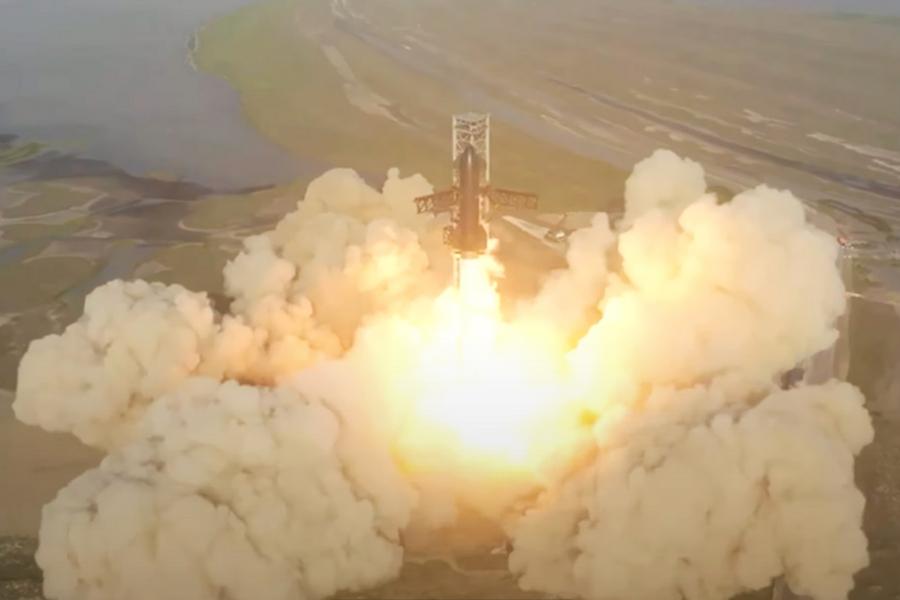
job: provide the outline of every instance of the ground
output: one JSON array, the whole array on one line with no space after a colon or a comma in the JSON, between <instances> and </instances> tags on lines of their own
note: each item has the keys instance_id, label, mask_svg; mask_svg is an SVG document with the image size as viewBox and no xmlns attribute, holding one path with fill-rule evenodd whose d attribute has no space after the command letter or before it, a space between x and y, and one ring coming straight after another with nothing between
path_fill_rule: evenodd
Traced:
<instances>
[{"instance_id":1,"label":"ground","mask_svg":"<svg viewBox=\"0 0 900 600\"><path fill-rule=\"evenodd\" d=\"M405 171L420 172L437 185L445 185L450 175L448 156L450 115L471 110L475 88L467 89L465 81L452 82L409 68L372 48L365 40L346 30L326 3L289 0L266 0L240 10L203 28L196 62L200 68L223 77L241 91L245 113L260 131L300 158L340 165L351 165L362 173L380 175L392 166L401 166ZM504 120L495 118L492 124L493 138L493 180L500 185L538 192L545 210L619 208L626 170L544 142Z\"/></svg>"}]
</instances>

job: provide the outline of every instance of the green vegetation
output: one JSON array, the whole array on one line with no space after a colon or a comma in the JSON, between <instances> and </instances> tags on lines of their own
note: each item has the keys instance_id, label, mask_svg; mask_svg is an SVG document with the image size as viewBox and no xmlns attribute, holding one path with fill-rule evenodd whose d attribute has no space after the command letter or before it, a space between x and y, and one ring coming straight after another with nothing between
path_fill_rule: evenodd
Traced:
<instances>
[{"instance_id":1,"label":"green vegetation","mask_svg":"<svg viewBox=\"0 0 900 600\"><path fill-rule=\"evenodd\" d=\"M49 237L65 237L94 226L95 221L88 217L78 217L62 223L56 224L30 223L21 223L7 224L0 227L0 232L4 241L19 242Z\"/></svg>"},{"instance_id":2,"label":"green vegetation","mask_svg":"<svg viewBox=\"0 0 900 600\"><path fill-rule=\"evenodd\" d=\"M303 190L293 186L268 189L248 194L234 195L215 195L202 197L191 203L190 214L182 220L183 225L192 230L213 232L245 229L248 223L253 223L261 213L271 213L274 220L294 209L298 200L303 197Z\"/></svg>"},{"instance_id":3,"label":"green vegetation","mask_svg":"<svg viewBox=\"0 0 900 600\"><path fill-rule=\"evenodd\" d=\"M211 243L189 243L166 248L160 251L148 262L138 267L135 272L135 277L170 284L179 284L191 290L213 293L222 291L222 270L227 260L231 259L233 254ZM155 270L151 273L145 272L152 266Z\"/></svg>"},{"instance_id":4,"label":"green vegetation","mask_svg":"<svg viewBox=\"0 0 900 600\"><path fill-rule=\"evenodd\" d=\"M439 166L437 146L430 148L409 130L387 120L362 113L350 104L345 95L342 79L329 62L310 30L329 18L327 3L318 8L310 3L299 5L293 0L268 0L244 8L209 25L202 31L200 49L196 61L199 67L223 77L239 90L247 115L261 132L300 158L342 166L352 166L363 172L380 173L393 164L415 163L415 168L433 176L446 169L445 163ZM408 97L416 91L409 82L391 91L397 97ZM444 139L440 150L447 150Z\"/></svg>"},{"instance_id":5,"label":"green vegetation","mask_svg":"<svg viewBox=\"0 0 900 600\"><path fill-rule=\"evenodd\" d=\"M13 146L0 148L0 167L7 167L30 159L36 156L42 152L44 148L42 144L35 142L29 142Z\"/></svg>"},{"instance_id":6,"label":"green vegetation","mask_svg":"<svg viewBox=\"0 0 900 600\"><path fill-rule=\"evenodd\" d=\"M4 290L4 294L0 295L0 313L26 310L35 305L47 302L48 298L54 298L91 276L96 271L96 263L80 257L56 256L55 257L35 258L6 265L0 268L0 289Z\"/></svg>"},{"instance_id":7,"label":"green vegetation","mask_svg":"<svg viewBox=\"0 0 900 600\"><path fill-rule=\"evenodd\" d=\"M264 0L214 21L202 30L195 62L201 68L227 80L240 92L245 114L262 133L304 161L325 166L349 166L367 175L380 176L390 167L399 165L404 173L421 172L439 188L449 181L448 146L450 115L474 109L455 88L398 64L352 35L334 27L329 5L313 0ZM551 211L620 206L625 172L538 140L495 115L493 119L494 178L505 186L535 190L541 197L543 210ZM339 68L334 61L345 61L351 72ZM368 104L374 98L388 101Z\"/></svg>"},{"instance_id":8,"label":"green vegetation","mask_svg":"<svg viewBox=\"0 0 900 600\"><path fill-rule=\"evenodd\" d=\"M79 207L102 194L97 190L64 183L39 181L21 183L8 188L4 193L20 197L20 201L11 207L3 209L2 213L4 217L9 218L29 217L42 215Z\"/></svg>"},{"instance_id":9,"label":"green vegetation","mask_svg":"<svg viewBox=\"0 0 900 600\"><path fill-rule=\"evenodd\" d=\"M860 21L878 25L882 25L892 27L900 27L900 16L892 15L871 14L851 11L836 11L831 15L835 20L844 21Z\"/></svg>"}]
</instances>

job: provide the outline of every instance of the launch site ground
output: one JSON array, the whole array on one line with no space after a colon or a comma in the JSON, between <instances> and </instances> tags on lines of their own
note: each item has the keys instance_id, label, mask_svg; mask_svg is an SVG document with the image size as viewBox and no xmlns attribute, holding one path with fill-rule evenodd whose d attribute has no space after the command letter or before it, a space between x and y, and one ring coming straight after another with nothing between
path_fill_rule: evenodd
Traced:
<instances>
[{"instance_id":1,"label":"launch site ground","mask_svg":"<svg viewBox=\"0 0 900 600\"><path fill-rule=\"evenodd\" d=\"M116 277L178 283L223 302L221 270L246 235L268 229L296 204L311 177L332 166L351 166L376 185L392 165L407 173L422 172L438 189L449 182L449 115L473 109L492 113L494 179L514 188L538 192L547 225L566 212L620 211L625 178L632 164L658 147L668 147L703 164L716 191L724 197L761 182L793 190L817 216L850 241L850 381L863 389L876 426L876 438L859 459L858 479L867 499L865 523L873 565L859 574L853 600L900 599L900 375L900 251L900 112L900 77L883 76L900 63L900 17L843 11L784 10L776 7L715 9L706 3L635 2L387 1L262 0L212 19L197 31L183 67L218 76L238 92L240 112L228 118L246 119L296 169L288 176L239 185L208 179L208 170L161 173L139 161L118 165L116 144L73 146L43 134L1 103L0 140L0 474L0 600L40 598L40 571L31 559L42 507L65 483L97 463L102 456L64 434L50 434L16 421L11 409L18 362L31 340L63 329L80 315L86 293ZM517 588L501 554L408 561L401 578L383 588L345 598L532 598ZM502 223L494 230L512 264L508 293L526 293L559 261L565 245L548 245L512 224Z\"/></svg>"}]
</instances>

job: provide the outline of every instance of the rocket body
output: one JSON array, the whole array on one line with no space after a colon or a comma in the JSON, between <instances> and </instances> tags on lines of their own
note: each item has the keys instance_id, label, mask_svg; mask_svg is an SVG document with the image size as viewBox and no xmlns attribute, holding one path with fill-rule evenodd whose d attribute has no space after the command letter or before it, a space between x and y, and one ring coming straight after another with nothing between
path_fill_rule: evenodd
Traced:
<instances>
[{"instance_id":1,"label":"rocket body","mask_svg":"<svg viewBox=\"0 0 900 600\"><path fill-rule=\"evenodd\" d=\"M459 157L457 166L459 177L459 196L458 217L450 240L453 248L465 257L484 253L487 246L487 234L483 223L481 191L481 168L480 159L472 146L468 146Z\"/></svg>"},{"instance_id":2,"label":"rocket body","mask_svg":"<svg viewBox=\"0 0 900 600\"><path fill-rule=\"evenodd\" d=\"M454 129L453 187L415 198L418 213L430 212L434 214L449 213L451 222L444 228L444 240L457 257L470 258L484 254L488 247L487 222L499 211L505 211L526 209L532 210L537 208L537 195L492 186L485 175L487 167L486 157L487 145L484 139L484 149L480 152L473 143L457 144L456 130Z\"/></svg>"}]
</instances>

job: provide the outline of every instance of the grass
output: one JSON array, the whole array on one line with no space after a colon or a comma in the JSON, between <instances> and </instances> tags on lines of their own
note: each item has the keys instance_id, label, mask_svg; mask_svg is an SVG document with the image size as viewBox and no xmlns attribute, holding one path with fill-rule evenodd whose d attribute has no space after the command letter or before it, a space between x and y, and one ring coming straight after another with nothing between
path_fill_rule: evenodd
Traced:
<instances>
[{"instance_id":1,"label":"grass","mask_svg":"<svg viewBox=\"0 0 900 600\"><path fill-rule=\"evenodd\" d=\"M0 287L4 292L0 297L0 313L21 311L54 298L92 275L97 267L93 261L78 257L54 256L56 257L34 258L0 267Z\"/></svg>"},{"instance_id":2,"label":"grass","mask_svg":"<svg viewBox=\"0 0 900 600\"><path fill-rule=\"evenodd\" d=\"M136 276L151 281L157 281L167 284L179 284L191 290L213 293L221 291L223 287L222 270L227 260L232 259L232 253L223 250L210 243L191 243L169 247L161 250L150 259L163 269L148 275L142 275L140 265L136 270Z\"/></svg>"},{"instance_id":3,"label":"grass","mask_svg":"<svg viewBox=\"0 0 900 600\"><path fill-rule=\"evenodd\" d=\"M30 217L53 213L81 206L102 192L77 188L61 183L36 181L17 184L9 188L9 192L28 195L27 199L20 204L3 210L3 216L9 218Z\"/></svg>"},{"instance_id":4,"label":"grass","mask_svg":"<svg viewBox=\"0 0 900 600\"><path fill-rule=\"evenodd\" d=\"M225 78L240 92L244 108L252 123L265 135L300 158L319 160L335 165L352 166L363 172L380 173L393 163L407 160L423 151L422 144L412 134L356 110L345 97L342 80L325 57L316 41L303 33L325 19L327 15L310 4L297 5L293 0L268 0L244 8L209 25L202 31L200 49L196 61L199 67Z\"/></svg>"},{"instance_id":5,"label":"grass","mask_svg":"<svg viewBox=\"0 0 900 600\"><path fill-rule=\"evenodd\" d=\"M349 166L366 175L381 175L391 166L399 166L404 173L421 172L439 188L448 183L450 118L453 113L477 109L467 102L458 89L402 66L354 37L335 28L327 4L309 0L263 0L214 21L202 30L195 62L202 69L226 79L239 91L246 116L262 133L300 159L333 166ZM607 164L587 158L539 140L494 115L493 119L494 179L500 185L538 191L545 211L614 207L619 203L626 174ZM322 44L336 48L349 64L357 81L374 92L391 100L390 111L414 125L403 125L386 118L366 114L347 100L344 81L322 52Z\"/></svg>"},{"instance_id":6,"label":"grass","mask_svg":"<svg viewBox=\"0 0 900 600\"><path fill-rule=\"evenodd\" d=\"M276 188L269 189L247 194L233 195L213 195L200 198L191 203L190 212L182 221L185 226L193 230L218 232L242 229L255 222L259 214L272 214L274 219L289 212L295 208L297 202L303 195L303 190L290 186L281 186Z\"/></svg>"},{"instance_id":7,"label":"grass","mask_svg":"<svg viewBox=\"0 0 900 600\"><path fill-rule=\"evenodd\" d=\"M30 159L36 156L42 152L44 148L42 144L35 142L28 142L14 146L0 148L0 167L8 167Z\"/></svg>"},{"instance_id":8,"label":"grass","mask_svg":"<svg viewBox=\"0 0 900 600\"><path fill-rule=\"evenodd\" d=\"M90 228L96 223L89 217L78 217L59 224L27 223L17 223L0 226L0 232L4 241L19 242L49 237L65 237Z\"/></svg>"}]
</instances>

